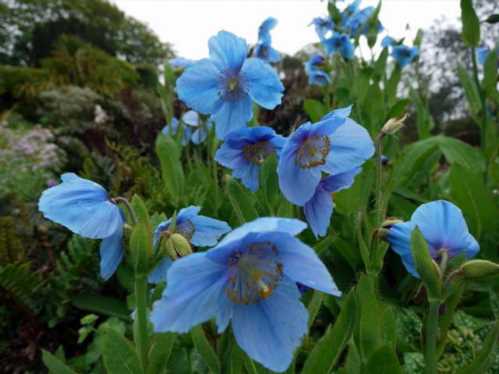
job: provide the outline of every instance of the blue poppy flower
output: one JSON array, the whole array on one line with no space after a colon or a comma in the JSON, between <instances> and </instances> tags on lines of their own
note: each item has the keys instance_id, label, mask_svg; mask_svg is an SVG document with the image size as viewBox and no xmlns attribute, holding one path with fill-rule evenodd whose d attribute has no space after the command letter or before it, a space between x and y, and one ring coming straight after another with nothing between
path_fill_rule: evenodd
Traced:
<instances>
[{"instance_id":1,"label":"blue poppy flower","mask_svg":"<svg viewBox=\"0 0 499 374\"><path fill-rule=\"evenodd\" d=\"M318 67L324 63L324 58L317 54L311 56L309 60L306 62L304 64L305 71L308 77L309 85L317 85L322 86L326 85L330 83L331 79L330 75L325 72Z\"/></svg>"},{"instance_id":2,"label":"blue poppy flower","mask_svg":"<svg viewBox=\"0 0 499 374\"><path fill-rule=\"evenodd\" d=\"M396 60L400 67L403 68L409 64L415 59L416 59L419 54L419 48L415 47L410 47L403 45L397 45L392 47L392 51L391 53L392 57Z\"/></svg>"},{"instance_id":3,"label":"blue poppy flower","mask_svg":"<svg viewBox=\"0 0 499 374\"><path fill-rule=\"evenodd\" d=\"M245 186L253 192L257 191L259 184L259 174L260 168L265 159L272 154L279 153L285 141L285 138L275 133L273 129L263 126L237 129L227 135L223 144L217 151L215 157L216 161L222 165L233 170L233 177L240 179Z\"/></svg>"},{"instance_id":4,"label":"blue poppy flower","mask_svg":"<svg viewBox=\"0 0 499 374\"><path fill-rule=\"evenodd\" d=\"M374 154L374 145L366 129L349 118L351 106L333 111L314 124L308 122L302 125L293 133L289 136L281 152L278 166L279 186L285 197L291 202L297 205L302 206L312 198L321 180L323 172L332 175L336 175L347 172L360 166Z\"/></svg>"},{"instance_id":5,"label":"blue poppy flower","mask_svg":"<svg viewBox=\"0 0 499 374\"><path fill-rule=\"evenodd\" d=\"M173 58L169 60L169 64L173 67L175 68L182 69L186 68L192 65L197 61L180 57L176 57L178 58Z\"/></svg>"},{"instance_id":6,"label":"blue poppy flower","mask_svg":"<svg viewBox=\"0 0 499 374\"><path fill-rule=\"evenodd\" d=\"M370 6L360 10L356 10L352 13L348 13L343 16L342 21L342 25L344 29L350 36L355 37L362 34L366 34L369 30L369 22L375 11L375 7ZM376 28L377 32L381 32L383 28L382 24L377 20Z\"/></svg>"},{"instance_id":7,"label":"blue poppy flower","mask_svg":"<svg viewBox=\"0 0 499 374\"><path fill-rule=\"evenodd\" d=\"M333 32L334 27L334 23L333 22L329 16L327 16L323 18L319 17L314 18L310 24L310 25L314 25L315 30L320 40L321 41L327 38L328 37L330 37Z\"/></svg>"},{"instance_id":8,"label":"blue poppy flower","mask_svg":"<svg viewBox=\"0 0 499 374\"><path fill-rule=\"evenodd\" d=\"M332 37L323 41L323 44L327 54L330 55L334 53L339 52L344 58L348 60L352 58L354 51L354 47L347 35L338 33L335 33Z\"/></svg>"},{"instance_id":9,"label":"blue poppy flower","mask_svg":"<svg viewBox=\"0 0 499 374\"><path fill-rule=\"evenodd\" d=\"M43 192L39 200L38 207L46 218L66 227L74 233L86 238L97 239L103 239L100 246L100 252L101 260L100 265L102 278L106 280L114 273L121 262L123 257L122 239L124 219L120 208L109 198L105 189L97 183L79 177L73 173L66 173L61 176L62 183L48 189Z\"/></svg>"},{"instance_id":10,"label":"blue poppy flower","mask_svg":"<svg viewBox=\"0 0 499 374\"><path fill-rule=\"evenodd\" d=\"M174 262L167 274L167 286L161 299L154 304L150 319L156 332L170 332L185 333L194 326L214 318L219 332L223 332L231 321L233 334L239 346L253 359L273 371L282 372L290 365L294 352L307 332L308 311L301 302L297 283L336 296L341 295L327 269L313 250L295 237L307 227L301 220L280 218L259 218L232 231L215 247L206 252L189 255Z\"/></svg>"},{"instance_id":11,"label":"blue poppy flower","mask_svg":"<svg viewBox=\"0 0 499 374\"><path fill-rule=\"evenodd\" d=\"M247 58L248 48L246 41L226 31L222 31L209 40L209 48L210 58L200 60L186 69L177 81L176 90L180 99L190 107L202 114L211 114L216 126L216 134L219 139L223 139L230 131L246 125L253 115L252 101L267 109L272 109L281 103L284 88L277 74L273 68L262 60L257 58Z\"/></svg>"},{"instance_id":12,"label":"blue poppy flower","mask_svg":"<svg viewBox=\"0 0 499 374\"><path fill-rule=\"evenodd\" d=\"M466 222L460 209L450 202L443 200L438 200L419 206L412 215L410 221L395 224L389 229L387 237L392 249L400 256L405 267L409 273L415 277L420 278L416 270L411 250L411 233L417 225L428 244L430 254L433 259L438 260L445 250L449 258L462 254L468 258L474 257L479 252L479 244L469 232Z\"/></svg>"},{"instance_id":13,"label":"blue poppy flower","mask_svg":"<svg viewBox=\"0 0 499 374\"><path fill-rule=\"evenodd\" d=\"M269 17L260 25L258 35L258 41L255 47L254 56L270 63L277 63L280 59L280 53L273 48L271 46L272 39L271 38L270 31L277 25L277 21L274 17Z\"/></svg>"},{"instance_id":14,"label":"blue poppy flower","mask_svg":"<svg viewBox=\"0 0 499 374\"><path fill-rule=\"evenodd\" d=\"M162 133L167 136L171 136L174 137L177 133L181 125L179 120L175 117L174 116L169 124L168 124L162 129ZM192 133L191 129L187 126L183 126L183 131L182 135L181 144L185 146L189 143Z\"/></svg>"},{"instance_id":15,"label":"blue poppy flower","mask_svg":"<svg viewBox=\"0 0 499 374\"><path fill-rule=\"evenodd\" d=\"M384 49L385 48L391 47L397 45L397 41L393 38L389 36L386 36L382 39L381 45Z\"/></svg>"},{"instance_id":16,"label":"blue poppy flower","mask_svg":"<svg viewBox=\"0 0 499 374\"><path fill-rule=\"evenodd\" d=\"M220 237L231 230L230 226L225 222L198 214L200 210L200 207L190 206L189 207L181 209L176 216L176 223L175 232L180 234L192 244L196 246L211 246L215 245ZM159 242L160 237L162 233L170 228L171 218L160 223L156 228L153 235L153 243L155 247Z\"/></svg>"},{"instance_id":17,"label":"blue poppy flower","mask_svg":"<svg viewBox=\"0 0 499 374\"><path fill-rule=\"evenodd\" d=\"M201 144L207 138L208 132L211 128L213 124L212 120L210 118L204 125L201 120L199 114L196 112L191 110L186 112L182 117L182 121L189 126L190 140L195 144Z\"/></svg>"},{"instance_id":18,"label":"blue poppy flower","mask_svg":"<svg viewBox=\"0 0 499 374\"><path fill-rule=\"evenodd\" d=\"M304 210L305 216L310 227L316 238L326 235L330 222L334 207L334 205L332 193L337 192L350 187L353 184L355 176L361 171L360 167L355 169L342 173L325 177L319 183L312 198L304 204Z\"/></svg>"},{"instance_id":19,"label":"blue poppy flower","mask_svg":"<svg viewBox=\"0 0 499 374\"><path fill-rule=\"evenodd\" d=\"M476 56L479 64L482 65L484 64L490 52L490 49L487 47L480 47L475 49Z\"/></svg>"}]
</instances>

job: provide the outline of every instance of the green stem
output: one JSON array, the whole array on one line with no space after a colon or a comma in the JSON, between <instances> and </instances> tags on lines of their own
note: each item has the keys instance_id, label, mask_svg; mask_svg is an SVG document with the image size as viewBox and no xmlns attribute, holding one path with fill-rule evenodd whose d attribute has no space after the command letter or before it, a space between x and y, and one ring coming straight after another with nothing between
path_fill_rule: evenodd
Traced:
<instances>
[{"instance_id":1,"label":"green stem","mask_svg":"<svg viewBox=\"0 0 499 374\"><path fill-rule=\"evenodd\" d=\"M137 223L137 219L134 211L130 203L126 198L122 197L116 197L111 200L116 204L120 202L124 204L128 211L130 215L132 222L134 225Z\"/></svg>"},{"instance_id":2,"label":"green stem","mask_svg":"<svg viewBox=\"0 0 499 374\"><path fill-rule=\"evenodd\" d=\"M143 371L146 372L147 368L148 337L147 312L147 304L148 292L147 279L146 275L140 274L136 274L135 279L135 283L136 315L134 323L134 338L137 350Z\"/></svg>"},{"instance_id":3,"label":"green stem","mask_svg":"<svg viewBox=\"0 0 499 374\"><path fill-rule=\"evenodd\" d=\"M383 221L384 212L383 195L383 167L382 163L383 143L383 132L380 132L376 139L376 201L376 223L377 227L380 227Z\"/></svg>"},{"instance_id":4,"label":"green stem","mask_svg":"<svg viewBox=\"0 0 499 374\"><path fill-rule=\"evenodd\" d=\"M436 347L438 335L438 325L439 311L440 301L430 301L429 306L429 310L426 322L425 343L425 362L426 364L424 374L437 374L437 352Z\"/></svg>"}]
</instances>

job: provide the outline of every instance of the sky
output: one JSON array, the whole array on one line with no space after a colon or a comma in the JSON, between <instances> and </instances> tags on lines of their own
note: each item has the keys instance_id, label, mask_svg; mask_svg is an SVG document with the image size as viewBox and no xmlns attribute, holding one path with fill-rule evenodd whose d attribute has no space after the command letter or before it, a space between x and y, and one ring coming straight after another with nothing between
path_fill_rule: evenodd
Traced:
<instances>
[{"instance_id":1,"label":"sky","mask_svg":"<svg viewBox=\"0 0 499 374\"><path fill-rule=\"evenodd\" d=\"M279 23L272 33L273 46L278 50L292 55L308 44L318 41L313 27L308 25L314 17L327 15L327 2L316 0L110 0L127 14L147 24L163 41L171 43L177 55L185 58L196 59L206 57L208 53L207 40L213 35L223 29L234 33L244 38L251 44L256 42L258 25L269 16L277 18ZM419 28L427 28L436 20L444 16L449 20L456 20L460 15L459 0L384 0L379 18L389 34L396 38L406 37L410 44ZM377 4L378 0L362 0L362 7Z\"/></svg>"}]
</instances>

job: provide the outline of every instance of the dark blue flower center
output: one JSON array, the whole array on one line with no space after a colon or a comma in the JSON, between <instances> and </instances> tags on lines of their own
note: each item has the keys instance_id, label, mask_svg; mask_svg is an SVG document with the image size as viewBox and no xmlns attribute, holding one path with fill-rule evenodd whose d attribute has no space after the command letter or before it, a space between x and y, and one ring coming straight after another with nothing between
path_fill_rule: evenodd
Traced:
<instances>
[{"instance_id":1,"label":"dark blue flower center","mask_svg":"<svg viewBox=\"0 0 499 374\"><path fill-rule=\"evenodd\" d=\"M321 165L323 165L330 150L330 139L326 136L310 136L302 143L297 152L295 160L299 167L307 169Z\"/></svg>"},{"instance_id":2,"label":"dark blue flower center","mask_svg":"<svg viewBox=\"0 0 499 374\"><path fill-rule=\"evenodd\" d=\"M279 260L277 248L271 242L261 242L251 244L248 248L234 253L229 257L229 273L228 282L225 290L226 294L231 301L237 304L254 304L269 297L273 292L282 278L283 268Z\"/></svg>"},{"instance_id":3,"label":"dark blue flower center","mask_svg":"<svg viewBox=\"0 0 499 374\"><path fill-rule=\"evenodd\" d=\"M246 144L243 148L243 155L246 160L252 163L259 165L263 164L266 158L274 152L274 149L271 144L267 141L261 141L256 143L250 144Z\"/></svg>"}]
</instances>

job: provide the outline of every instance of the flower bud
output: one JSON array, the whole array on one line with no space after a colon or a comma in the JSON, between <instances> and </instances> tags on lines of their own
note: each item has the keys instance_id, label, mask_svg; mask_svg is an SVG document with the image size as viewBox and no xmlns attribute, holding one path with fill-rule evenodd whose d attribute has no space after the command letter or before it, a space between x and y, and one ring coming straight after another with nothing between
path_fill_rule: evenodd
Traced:
<instances>
[{"instance_id":1,"label":"flower bud","mask_svg":"<svg viewBox=\"0 0 499 374\"><path fill-rule=\"evenodd\" d=\"M381 130L382 133L387 134L393 134L397 132L404 126L404 122L407 118L407 114L404 114L404 116L397 118L391 118L386 122Z\"/></svg>"},{"instance_id":2,"label":"flower bud","mask_svg":"<svg viewBox=\"0 0 499 374\"><path fill-rule=\"evenodd\" d=\"M472 260L465 263L461 266L461 270L465 277L466 278L478 278L495 275L499 275L499 264L494 263L490 261L484 260Z\"/></svg>"},{"instance_id":3,"label":"flower bud","mask_svg":"<svg viewBox=\"0 0 499 374\"><path fill-rule=\"evenodd\" d=\"M172 244L175 251L178 255L182 257L187 255L192 254L192 249L189 242L185 237L180 234L176 233L172 234L169 240Z\"/></svg>"}]
</instances>

